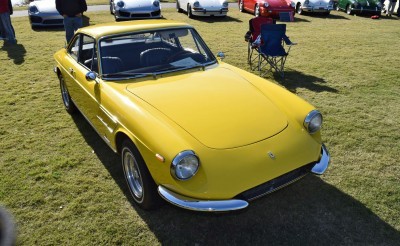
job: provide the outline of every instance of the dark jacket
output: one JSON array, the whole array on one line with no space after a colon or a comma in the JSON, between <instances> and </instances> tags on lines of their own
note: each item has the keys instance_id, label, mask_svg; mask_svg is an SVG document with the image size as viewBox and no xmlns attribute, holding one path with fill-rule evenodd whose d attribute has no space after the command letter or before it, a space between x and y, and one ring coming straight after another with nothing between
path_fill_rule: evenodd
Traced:
<instances>
[{"instance_id":1,"label":"dark jacket","mask_svg":"<svg viewBox=\"0 0 400 246\"><path fill-rule=\"evenodd\" d=\"M80 13L82 14L85 11L87 11L87 5L85 0L56 0L56 8L60 15L66 15L69 17L73 17Z\"/></svg>"}]
</instances>

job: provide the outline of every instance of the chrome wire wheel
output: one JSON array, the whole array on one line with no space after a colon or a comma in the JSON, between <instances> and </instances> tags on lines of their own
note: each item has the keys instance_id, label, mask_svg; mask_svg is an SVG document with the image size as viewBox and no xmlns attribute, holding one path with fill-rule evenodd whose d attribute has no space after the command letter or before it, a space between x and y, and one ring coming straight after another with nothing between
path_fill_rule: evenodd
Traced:
<instances>
[{"instance_id":1,"label":"chrome wire wheel","mask_svg":"<svg viewBox=\"0 0 400 246\"><path fill-rule=\"evenodd\" d=\"M139 169L138 164L135 157L129 148L125 148L122 150L123 156L123 160L122 158L125 177L126 179L132 194L135 200L139 203L143 201L144 190L143 189L143 183L142 176Z\"/></svg>"},{"instance_id":2,"label":"chrome wire wheel","mask_svg":"<svg viewBox=\"0 0 400 246\"><path fill-rule=\"evenodd\" d=\"M75 112L76 110L74 103L72 101L69 93L64 79L62 75L60 74L59 73L59 78L61 94L64 106L67 112L71 114Z\"/></svg>"},{"instance_id":3,"label":"chrome wire wheel","mask_svg":"<svg viewBox=\"0 0 400 246\"><path fill-rule=\"evenodd\" d=\"M351 5L348 5L346 9L346 13L349 15L351 15L352 14Z\"/></svg>"}]
</instances>

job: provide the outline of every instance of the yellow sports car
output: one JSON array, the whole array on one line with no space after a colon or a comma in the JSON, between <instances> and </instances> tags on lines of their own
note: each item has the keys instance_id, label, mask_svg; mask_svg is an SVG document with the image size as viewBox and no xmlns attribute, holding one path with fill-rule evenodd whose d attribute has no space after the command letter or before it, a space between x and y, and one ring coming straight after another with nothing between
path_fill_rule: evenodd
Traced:
<instances>
[{"instance_id":1,"label":"yellow sports car","mask_svg":"<svg viewBox=\"0 0 400 246\"><path fill-rule=\"evenodd\" d=\"M54 70L59 79L62 99L67 112L72 114L78 109L108 145L120 155L126 180L134 201L144 209L156 208L163 199L182 208L198 211L231 211L246 208L250 201L287 185L310 173L322 174L328 168L330 157L321 139L320 131L323 116L313 106L279 86L257 76L222 62L223 54L219 53L216 59L194 28L188 24L164 20L148 20L97 25L79 29L67 47L60 50L54 56L56 63Z\"/></svg>"}]
</instances>

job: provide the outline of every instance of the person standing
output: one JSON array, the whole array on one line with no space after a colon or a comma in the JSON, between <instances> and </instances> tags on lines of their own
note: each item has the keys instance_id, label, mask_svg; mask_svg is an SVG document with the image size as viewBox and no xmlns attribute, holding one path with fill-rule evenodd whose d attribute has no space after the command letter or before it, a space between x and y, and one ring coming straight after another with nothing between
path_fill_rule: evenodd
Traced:
<instances>
[{"instance_id":1,"label":"person standing","mask_svg":"<svg viewBox=\"0 0 400 246\"><path fill-rule=\"evenodd\" d=\"M396 5L397 0L389 0L387 15L389 16L393 16L392 15L394 11L394 9Z\"/></svg>"},{"instance_id":2,"label":"person standing","mask_svg":"<svg viewBox=\"0 0 400 246\"><path fill-rule=\"evenodd\" d=\"M10 16L13 12L11 1L12 0L0 0L0 24L1 36L8 42L14 44L16 43L15 35L13 26L12 25Z\"/></svg>"},{"instance_id":3,"label":"person standing","mask_svg":"<svg viewBox=\"0 0 400 246\"><path fill-rule=\"evenodd\" d=\"M87 5L85 0L56 0L56 8L60 15L64 16L64 26L66 33L66 39L68 44L72 38L75 31L83 26L83 22L82 18L83 12L87 11Z\"/></svg>"}]
</instances>

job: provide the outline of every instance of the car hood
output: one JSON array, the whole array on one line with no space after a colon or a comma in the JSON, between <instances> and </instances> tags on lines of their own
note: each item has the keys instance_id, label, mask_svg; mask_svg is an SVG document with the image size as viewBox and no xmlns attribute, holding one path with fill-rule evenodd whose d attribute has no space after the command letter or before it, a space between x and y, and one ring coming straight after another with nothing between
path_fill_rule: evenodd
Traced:
<instances>
[{"instance_id":1,"label":"car hood","mask_svg":"<svg viewBox=\"0 0 400 246\"><path fill-rule=\"evenodd\" d=\"M377 6L377 1L373 0L357 0L357 2L363 6L368 6L373 7Z\"/></svg>"},{"instance_id":2,"label":"car hood","mask_svg":"<svg viewBox=\"0 0 400 246\"><path fill-rule=\"evenodd\" d=\"M265 1L268 2L271 7L285 7L290 6L290 3L292 3L288 0L269 0Z\"/></svg>"},{"instance_id":3,"label":"car hood","mask_svg":"<svg viewBox=\"0 0 400 246\"><path fill-rule=\"evenodd\" d=\"M31 3L30 2L30 6L34 5L35 6L38 8L39 12L46 13L57 13L58 15L57 9L56 11L55 1L45 0L43 1L35 1Z\"/></svg>"},{"instance_id":4,"label":"car hood","mask_svg":"<svg viewBox=\"0 0 400 246\"><path fill-rule=\"evenodd\" d=\"M223 1L217 0L201 0L203 1L199 1L201 7L219 7L219 9L222 5ZM196 1L191 1L192 6Z\"/></svg>"},{"instance_id":5,"label":"car hood","mask_svg":"<svg viewBox=\"0 0 400 246\"><path fill-rule=\"evenodd\" d=\"M287 118L267 96L247 80L229 69L220 66L215 68L197 72L158 79L157 83L148 83L142 86L135 84L128 85L127 90L148 103L165 115L207 147L218 149L232 148L247 145L274 136L286 128L288 124Z\"/></svg>"},{"instance_id":6,"label":"car hood","mask_svg":"<svg viewBox=\"0 0 400 246\"><path fill-rule=\"evenodd\" d=\"M143 11L151 9L156 9L160 8L158 7L153 6L153 0L123 0L123 1L125 4L125 8L128 9L135 8L136 11ZM114 1L117 2L119 1Z\"/></svg>"}]
</instances>

